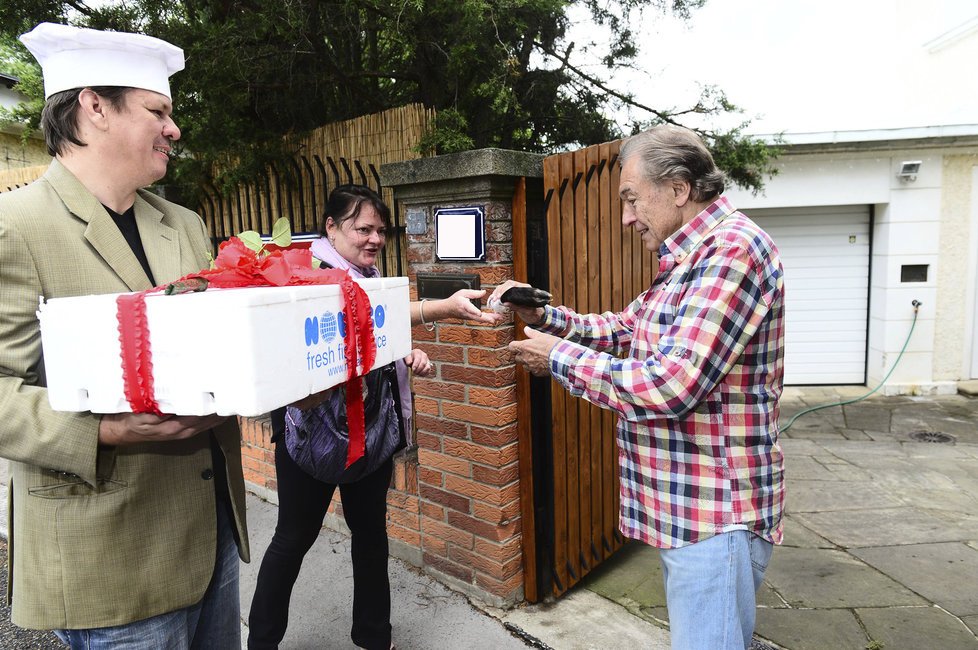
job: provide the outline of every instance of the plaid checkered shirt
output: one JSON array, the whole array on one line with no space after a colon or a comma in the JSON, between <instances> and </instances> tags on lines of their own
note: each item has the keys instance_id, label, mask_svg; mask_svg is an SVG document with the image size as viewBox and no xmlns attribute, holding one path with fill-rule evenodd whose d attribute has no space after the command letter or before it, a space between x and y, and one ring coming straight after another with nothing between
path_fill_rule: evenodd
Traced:
<instances>
[{"instance_id":1,"label":"plaid checkered shirt","mask_svg":"<svg viewBox=\"0 0 978 650\"><path fill-rule=\"evenodd\" d=\"M619 413L620 529L624 535L661 548L681 547L730 530L746 529L773 543L781 543L784 493L783 456L778 440L779 401L783 383L783 273L779 253L769 236L721 196L662 244L659 251L659 270L651 286L621 313L579 315L564 307L549 307L537 329L566 337L552 349L549 360L551 373L571 394Z\"/></svg>"}]
</instances>

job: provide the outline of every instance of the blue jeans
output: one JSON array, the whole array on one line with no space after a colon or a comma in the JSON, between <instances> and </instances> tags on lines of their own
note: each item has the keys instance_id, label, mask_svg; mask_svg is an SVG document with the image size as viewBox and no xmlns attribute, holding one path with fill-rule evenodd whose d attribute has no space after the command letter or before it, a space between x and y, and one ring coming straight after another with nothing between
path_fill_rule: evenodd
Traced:
<instances>
[{"instance_id":1,"label":"blue jeans","mask_svg":"<svg viewBox=\"0 0 978 650\"><path fill-rule=\"evenodd\" d=\"M660 555L664 577L672 650L721 650L744 649L750 646L755 621L756 591L761 583L773 549L773 545L748 531L736 529L681 548L661 550Z\"/></svg>"},{"instance_id":2,"label":"blue jeans","mask_svg":"<svg viewBox=\"0 0 978 650\"><path fill-rule=\"evenodd\" d=\"M56 630L55 634L73 650L241 650L241 634L238 551L232 530L233 524L224 503L219 503L217 517L218 541L214 573L202 600L194 605L174 611L119 626L76 630Z\"/></svg>"}]
</instances>

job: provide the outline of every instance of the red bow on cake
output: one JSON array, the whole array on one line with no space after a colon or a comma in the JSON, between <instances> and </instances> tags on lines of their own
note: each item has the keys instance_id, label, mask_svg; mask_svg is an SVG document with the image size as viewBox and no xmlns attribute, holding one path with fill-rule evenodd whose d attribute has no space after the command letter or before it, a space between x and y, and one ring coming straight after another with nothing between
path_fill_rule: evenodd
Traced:
<instances>
[{"instance_id":1,"label":"red bow on cake","mask_svg":"<svg viewBox=\"0 0 978 650\"><path fill-rule=\"evenodd\" d=\"M348 325L345 329L345 356L348 374L346 395L349 432L347 467L363 456L365 449L365 421L361 377L371 370L376 356L371 305L365 292L345 270L312 268L312 253L306 248L277 250L261 255L235 236L221 244L213 267L186 276L170 284L140 292L119 295L117 301L122 365L125 395L134 414L147 412L162 415L154 396L152 358L145 304L145 295L161 290L168 294L201 291L209 287L232 288L339 284L343 298L343 311Z\"/></svg>"}]
</instances>

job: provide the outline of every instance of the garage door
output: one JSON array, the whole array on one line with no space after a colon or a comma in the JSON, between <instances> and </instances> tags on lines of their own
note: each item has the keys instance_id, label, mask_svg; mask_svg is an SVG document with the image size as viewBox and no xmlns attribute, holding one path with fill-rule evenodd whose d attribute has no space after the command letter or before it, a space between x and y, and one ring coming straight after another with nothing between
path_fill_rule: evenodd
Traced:
<instances>
[{"instance_id":1,"label":"garage door","mask_svg":"<svg viewBox=\"0 0 978 650\"><path fill-rule=\"evenodd\" d=\"M786 309L785 356L785 383L797 385L826 384L865 384L869 291L870 234L870 206L834 206L832 207L746 210L747 215L755 220L774 240L780 251L785 272Z\"/></svg>"}]
</instances>

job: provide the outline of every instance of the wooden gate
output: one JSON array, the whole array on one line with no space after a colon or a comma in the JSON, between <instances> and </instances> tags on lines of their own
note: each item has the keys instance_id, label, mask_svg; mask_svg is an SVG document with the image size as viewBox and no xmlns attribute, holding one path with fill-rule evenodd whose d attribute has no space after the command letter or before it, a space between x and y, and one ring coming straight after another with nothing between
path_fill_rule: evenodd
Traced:
<instances>
[{"instance_id":1,"label":"wooden gate","mask_svg":"<svg viewBox=\"0 0 978 650\"><path fill-rule=\"evenodd\" d=\"M524 534L530 533L534 546L531 552L535 566L528 571L527 599L533 601L563 594L624 544L618 529L619 507L616 415L569 394L553 381L531 382L532 432L528 432L534 467L532 493L535 506L528 522L524 508ZM651 284L656 262L633 231L622 227L618 188L619 176L618 153L621 140L549 157L543 161L547 271L528 269L527 281L541 287L547 279L556 304L566 305L581 313L620 311Z\"/></svg>"}]
</instances>

